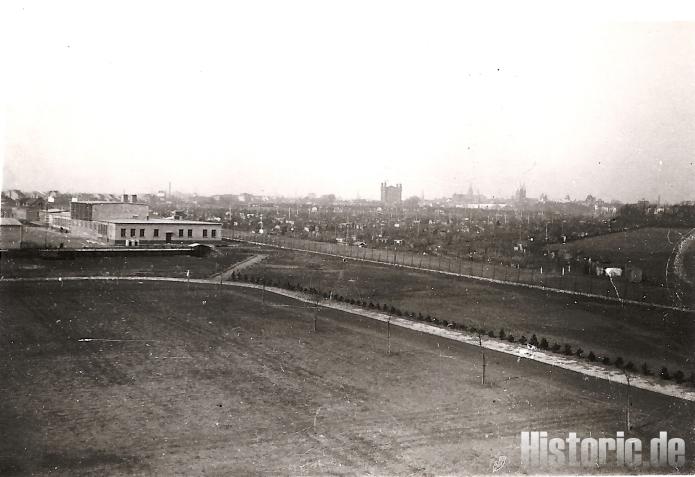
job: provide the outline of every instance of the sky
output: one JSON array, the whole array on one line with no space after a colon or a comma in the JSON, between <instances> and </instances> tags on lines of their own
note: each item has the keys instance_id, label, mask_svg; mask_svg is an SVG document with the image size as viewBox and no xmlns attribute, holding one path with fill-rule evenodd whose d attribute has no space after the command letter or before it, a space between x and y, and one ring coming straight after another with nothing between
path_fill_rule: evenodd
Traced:
<instances>
[{"instance_id":1,"label":"sky","mask_svg":"<svg viewBox=\"0 0 695 477\"><path fill-rule=\"evenodd\" d=\"M638 3L568 2L507 2L265 1L238 2L4 2L0 9L0 147L3 189L146 193L168 188L201 194L250 193L292 196L332 193L344 198L378 199L380 182L402 183L404 198L414 195L431 198L466 192L470 186L488 196L508 197L523 183L531 196L584 198L588 195L629 202L643 198L673 202L695 199L695 13L676 3L660 3L657 11L637 8Z\"/></svg>"}]
</instances>

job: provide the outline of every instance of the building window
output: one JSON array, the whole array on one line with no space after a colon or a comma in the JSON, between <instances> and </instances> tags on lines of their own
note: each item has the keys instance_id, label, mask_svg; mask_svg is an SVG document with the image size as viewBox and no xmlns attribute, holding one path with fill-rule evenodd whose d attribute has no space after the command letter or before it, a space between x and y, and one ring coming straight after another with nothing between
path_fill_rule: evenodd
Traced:
<instances>
[{"instance_id":1,"label":"building window","mask_svg":"<svg viewBox=\"0 0 695 477\"><path fill-rule=\"evenodd\" d=\"M211 234L212 238L216 238L216 231L214 228L211 232Z\"/></svg>"},{"instance_id":2,"label":"building window","mask_svg":"<svg viewBox=\"0 0 695 477\"><path fill-rule=\"evenodd\" d=\"M203 229L203 233L202 234L203 238L207 238L208 234L208 230L207 229Z\"/></svg>"},{"instance_id":3,"label":"building window","mask_svg":"<svg viewBox=\"0 0 695 477\"><path fill-rule=\"evenodd\" d=\"M184 231L183 229L179 229L179 237L183 237L184 235Z\"/></svg>"},{"instance_id":4,"label":"building window","mask_svg":"<svg viewBox=\"0 0 695 477\"><path fill-rule=\"evenodd\" d=\"M154 229L153 232L153 237L158 238L159 236L159 229Z\"/></svg>"},{"instance_id":5,"label":"building window","mask_svg":"<svg viewBox=\"0 0 695 477\"><path fill-rule=\"evenodd\" d=\"M136 233L136 229L132 228L131 230L130 228L130 235L131 237L135 237Z\"/></svg>"},{"instance_id":6,"label":"building window","mask_svg":"<svg viewBox=\"0 0 695 477\"><path fill-rule=\"evenodd\" d=\"M187 234L188 234L188 238L192 238L193 236L193 231L192 229L188 229Z\"/></svg>"},{"instance_id":7,"label":"building window","mask_svg":"<svg viewBox=\"0 0 695 477\"><path fill-rule=\"evenodd\" d=\"M145 237L145 229L140 229L140 231L139 236L142 237L140 238Z\"/></svg>"},{"instance_id":8,"label":"building window","mask_svg":"<svg viewBox=\"0 0 695 477\"><path fill-rule=\"evenodd\" d=\"M126 237L126 230L125 228L121 228L120 236L122 237Z\"/></svg>"}]
</instances>

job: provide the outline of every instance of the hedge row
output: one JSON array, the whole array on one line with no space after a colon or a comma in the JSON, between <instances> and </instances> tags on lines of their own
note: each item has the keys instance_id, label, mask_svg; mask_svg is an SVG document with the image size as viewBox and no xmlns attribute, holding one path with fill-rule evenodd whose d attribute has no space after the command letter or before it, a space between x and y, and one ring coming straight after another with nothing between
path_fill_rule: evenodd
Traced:
<instances>
[{"instance_id":1,"label":"hedge row","mask_svg":"<svg viewBox=\"0 0 695 477\"><path fill-rule=\"evenodd\" d=\"M592 350L587 353L580 347L573 349L570 344L553 342L552 346L545 337L538 338L534 333L529 339L522 334L518 339L512 334L506 332L503 327L497 332L478 327L419 313L403 311L392 305L368 302L321 291L312 287L308 288L289 282L282 284L278 282L244 274L232 272L230 279L234 281L241 281L288 289L292 291L299 291L335 301L389 313L394 316L403 317L447 328L459 330L512 342L517 342L523 345L529 344L543 350L548 350L554 353L586 359L591 362L599 362L605 365L611 365L628 372L640 373L646 376L655 375L646 362L642 363L639 367L631 361L626 362L619 356L612 360L607 356L599 357ZM687 380L683 371L677 370L672 374L665 366L658 371L659 378L666 380L673 380L680 384L687 381L690 385L695 386L695 372L691 372Z\"/></svg>"}]
</instances>

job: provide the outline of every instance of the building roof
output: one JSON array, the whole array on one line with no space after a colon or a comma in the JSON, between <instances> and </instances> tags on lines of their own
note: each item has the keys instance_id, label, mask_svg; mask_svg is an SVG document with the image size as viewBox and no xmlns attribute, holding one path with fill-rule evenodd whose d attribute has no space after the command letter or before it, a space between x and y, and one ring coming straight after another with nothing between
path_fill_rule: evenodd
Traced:
<instances>
[{"instance_id":1,"label":"building roof","mask_svg":"<svg viewBox=\"0 0 695 477\"><path fill-rule=\"evenodd\" d=\"M18 220L14 218L9 218L4 217L0 218L0 226L21 226L22 224Z\"/></svg>"},{"instance_id":2,"label":"building roof","mask_svg":"<svg viewBox=\"0 0 695 477\"><path fill-rule=\"evenodd\" d=\"M94 205L99 204L119 204L140 205L147 205L146 203L138 202L130 202L114 201L92 200L77 200L79 201L74 201L71 203L77 203Z\"/></svg>"},{"instance_id":3,"label":"building roof","mask_svg":"<svg viewBox=\"0 0 695 477\"><path fill-rule=\"evenodd\" d=\"M132 219L124 218L122 219L112 219L105 221L107 222L117 224L146 224L169 225L217 225L221 226L221 223L216 222L196 221L189 220L155 219Z\"/></svg>"}]
</instances>

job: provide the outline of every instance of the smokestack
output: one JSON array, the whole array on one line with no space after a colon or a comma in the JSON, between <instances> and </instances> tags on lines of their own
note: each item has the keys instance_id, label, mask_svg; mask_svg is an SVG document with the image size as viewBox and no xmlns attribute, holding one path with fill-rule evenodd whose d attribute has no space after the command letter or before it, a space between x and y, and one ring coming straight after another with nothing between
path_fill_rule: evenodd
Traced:
<instances>
[{"instance_id":1,"label":"smokestack","mask_svg":"<svg viewBox=\"0 0 695 477\"><path fill-rule=\"evenodd\" d=\"M128 202L128 195L124 193L122 197L122 201L124 202Z\"/></svg>"},{"instance_id":2,"label":"smokestack","mask_svg":"<svg viewBox=\"0 0 695 477\"><path fill-rule=\"evenodd\" d=\"M132 194L131 197L131 201L132 203L136 203L137 201L137 196L136 194Z\"/></svg>"}]
</instances>

